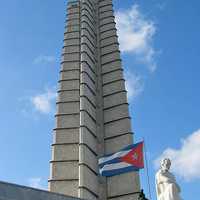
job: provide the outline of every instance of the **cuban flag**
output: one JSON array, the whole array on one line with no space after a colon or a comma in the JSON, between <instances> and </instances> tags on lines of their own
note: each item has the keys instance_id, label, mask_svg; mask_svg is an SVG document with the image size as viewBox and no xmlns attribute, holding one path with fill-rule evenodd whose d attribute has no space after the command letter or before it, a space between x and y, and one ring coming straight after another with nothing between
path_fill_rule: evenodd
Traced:
<instances>
[{"instance_id":1,"label":"cuban flag","mask_svg":"<svg viewBox=\"0 0 200 200\"><path fill-rule=\"evenodd\" d=\"M128 172L133 171L137 171L140 169L144 168L143 149L143 147L144 143L142 142L139 143L130 145L120 151L110 155L100 158L98 163L99 165L100 174L107 177L117 175Z\"/></svg>"}]
</instances>

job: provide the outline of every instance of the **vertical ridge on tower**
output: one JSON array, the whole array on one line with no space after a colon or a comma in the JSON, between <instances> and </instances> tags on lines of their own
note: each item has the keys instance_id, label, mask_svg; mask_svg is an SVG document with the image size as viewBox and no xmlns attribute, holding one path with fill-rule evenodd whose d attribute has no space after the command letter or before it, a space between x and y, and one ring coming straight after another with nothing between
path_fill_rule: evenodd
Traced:
<instances>
[{"instance_id":1,"label":"vertical ridge on tower","mask_svg":"<svg viewBox=\"0 0 200 200\"><path fill-rule=\"evenodd\" d=\"M49 182L49 187L50 191L56 192L86 199L93 200L97 199L102 200L122 200L137 199L135 192L140 190L139 177L137 172L128 173L106 178L99 175L98 168L98 158L108 154L116 152L133 142L133 136L131 128L131 120L129 115L127 99L127 93L125 89L125 83L121 61L116 27L113 8L112 0L68 0L67 11L66 30L64 36L64 45L63 49L57 102L56 127L54 131L54 142L52 146L51 176Z\"/></svg>"}]
</instances>

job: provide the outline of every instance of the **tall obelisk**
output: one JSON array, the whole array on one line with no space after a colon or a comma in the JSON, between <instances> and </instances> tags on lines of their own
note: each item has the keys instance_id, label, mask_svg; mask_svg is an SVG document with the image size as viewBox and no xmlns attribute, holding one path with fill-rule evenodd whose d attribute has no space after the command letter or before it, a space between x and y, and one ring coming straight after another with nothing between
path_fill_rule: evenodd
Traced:
<instances>
[{"instance_id":1,"label":"tall obelisk","mask_svg":"<svg viewBox=\"0 0 200 200\"><path fill-rule=\"evenodd\" d=\"M112 0L68 0L67 11L66 29L64 35L64 43L62 57L57 104L56 125L54 132L54 142L52 146L51 175L49 182L49 187L50 191L61 193L90 200L136 200L138 195L134 193L140 191L139 176L137 172L133 172L107 178L101 177L98 171L98 158L110 153L114 153L133 142L133 136L128 108L127 95L120 56L119 46L115 21L114 17Z\"/></svg>"}]
</instances>

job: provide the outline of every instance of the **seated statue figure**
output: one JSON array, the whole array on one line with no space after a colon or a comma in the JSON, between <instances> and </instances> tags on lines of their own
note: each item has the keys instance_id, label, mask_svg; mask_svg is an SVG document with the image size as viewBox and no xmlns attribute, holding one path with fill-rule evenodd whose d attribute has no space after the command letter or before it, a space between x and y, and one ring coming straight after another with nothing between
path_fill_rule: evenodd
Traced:
<instances>
[{"instance_id":1,"label":"seated statue figure","mask_svg":"<svg viewBox=\"0 0 200 200\"><path fill-rule=\"evenodd\" d=\"M170 172L169 171L171 164L171 163L170 159L166 158L161 161L161 165L160 169L156 174L156 185L157 199L160 200L181 200L180 194L181 190L179 186L176 182L176 180L173 174Z\"/></svg>"}]
</instances>

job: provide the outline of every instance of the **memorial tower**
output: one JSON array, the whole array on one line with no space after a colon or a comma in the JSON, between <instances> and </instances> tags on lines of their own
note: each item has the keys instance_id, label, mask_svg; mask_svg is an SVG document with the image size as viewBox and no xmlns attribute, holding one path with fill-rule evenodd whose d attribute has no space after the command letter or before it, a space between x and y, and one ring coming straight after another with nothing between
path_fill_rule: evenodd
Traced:
<instances>
[{"instance_id":1,"label":"memorial tower","mask_svg":"<svg viewBox=\"0 0 200 200\"><path fill-rule=\"evenodd\" d=\"M140 189L139 178L139 174L135 172L128 173L106 178L99 175L98 166L98 158L118 151L124 147L133 143L133 133L131 129L131 121L128 110L127 95L120 56L119 46L113 8L112 0L68 0L67 9L66 29L64 35L64 43L62 55L61 67L57 102L56 125L52 147L51 173L49 183L49 190L55 192L90 200L135 200L139 197L137 193Z\"/></svg>"}]
</instances>

